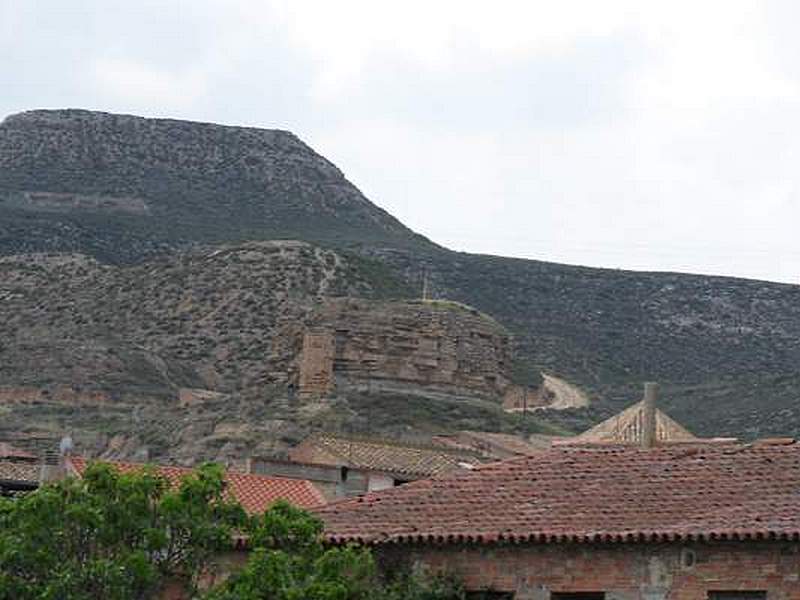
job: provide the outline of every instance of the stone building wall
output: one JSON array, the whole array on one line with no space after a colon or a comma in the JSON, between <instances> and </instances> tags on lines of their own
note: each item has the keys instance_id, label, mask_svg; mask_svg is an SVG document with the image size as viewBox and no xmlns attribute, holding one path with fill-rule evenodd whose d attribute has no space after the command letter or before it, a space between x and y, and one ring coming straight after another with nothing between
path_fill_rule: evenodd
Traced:
<instances>
[{"instance_id":1,"label":"stone building wall","mask_svg":"<svg viewBox=\"0 0 800 600\"><path fill-rule=\"evenodd\" d=\"M299 389L301 395L325 394L333 388L344 389L363 386L365 382L374 382L377 387L403 392L415 388L430 391L484 397L499 400L510 389L511 341L509 334L496 322L475 310L453 303L394 302L378 303L353 299L338 299L325 302L314 314L304 340L299 365Z\"/></svg>"},{"instance_id":2,"label":"stone building wall","mask_svg":"<svg viewBox=\"0 0 800 600\"><path fill-rule=\"evenodd\" d=\"M455 574L462 579L469 591L491 590L519 600L549 600L559 593L604 592L606 600L707 600L710 592L742 591L765 592L768 600L800 600L800 542L726 542L679 544L566 544L491 546L387 546L378 548L380 562L387 566L405 563L423 565L434 570Z\"/></svg>"},{"instance_id":3,"label":"stone building wall","mask_svg":"<svg viewBox=\"0 0 800 600\"><path fill-rule=\"evenodd\" d=\"M299 370L299 390L301 397L318 396L325 395L334 389L334 338L330 331L323 330L307 331L303 339Z\"/></svg>"}]
</instances>

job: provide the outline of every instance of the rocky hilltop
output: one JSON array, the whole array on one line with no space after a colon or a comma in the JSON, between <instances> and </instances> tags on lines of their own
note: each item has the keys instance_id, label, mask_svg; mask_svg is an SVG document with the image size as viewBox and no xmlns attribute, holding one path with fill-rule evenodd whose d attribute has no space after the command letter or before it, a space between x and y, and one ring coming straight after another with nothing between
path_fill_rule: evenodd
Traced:
<instances>
[{"instance_id":1,"label":"rocky hilltop","mask_svg":"<svg viewBox=\"0 0 800 600\"><path fill-rule=\"evenodd\" d=\"M10 116L0 124L0 252L72 251L92 255L109 262L130 262L199 242L208 243L285 238L349 245L373 243L407 246L432 245L366 199L337 168L289 132L127 116L76 110L37 110Z\"/></svg>"},{"instance_id":2,"label":"rocky hilltop","mask_svg":"<svg viewBox=\"0 0 800 600\"><path fill-rule=\"evenodd\" d=\"M496 410L505 384L539 389L543 381L563 381L591 403L588 407L544 414L546 419L574 429L587 426L638 398L641 381L657 379L664 385L666 410L698 433L753 436L800 433L800 287L719 277L596 269L453 252L429 242L368 201L337 168L288 132L66 110L29 112L7 118L0 126L0 391L7 430L27 424L44 432L77 423L95 443L128 448L145 434L130 424L131 407L158 407L167 420L139 418L157 432L148 447L176 456L200 455L190 441L178 441L200 414L226 424L222 434L187 433L187 440L216 439L200 453L211 457L247 442L282 445L303 427L326 426L368 427L382 432L465 425L468 429L521 427ZM488 370L446 368L436 375L471 384L465 396L412 402L397 381L438 385L424 366L436 352L424 349L427 324L403 322L425 277L431 298L451 306L469 305L509 335L507 344L491 333L475 355ZM304 340L314 326L333 333L318 347L331 356L333 379L366 372L379 363L388 386L352 386L352 393L304 400L299 392ZM403 372L395 355L373 355L376 345L394 342L420 344L409 350L415 373ZM473 315L452 325L434 319L439 332L476 329ZM254 414L262 422L280 421L263 440L255 435ZM350 312L340 308L364 300L371 308ZM105 405L67 413L58 407ZM105 422L96 415L129 415ZM80 420L93 413L94 429ZM126 426L141 432L126 439ZM22 397L32 404L9 404Z\"/></svg>"}]
</instances>

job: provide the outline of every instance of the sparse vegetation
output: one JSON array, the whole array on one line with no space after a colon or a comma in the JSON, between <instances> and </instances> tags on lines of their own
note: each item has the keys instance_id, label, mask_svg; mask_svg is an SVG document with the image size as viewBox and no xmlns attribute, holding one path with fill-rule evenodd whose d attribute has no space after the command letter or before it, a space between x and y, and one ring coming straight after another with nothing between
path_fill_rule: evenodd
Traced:
<instances>
[{"instance_id":1,"label":"sparse vegetation","mask_svg":"<svg viewBox=\"0 0 800 600\"><path fill-rule=\"evenodd\" d=\"M661 380L668 409L698 433L745 436L800 433L800 287L712 277L594 269L448 251L415 234L367 200L334 167L289 133L64 111L34 113L12 118L0 125L0 385L51 388L67 382L110 393L114 402L134 402L150 410L165 410L180 387L212 387L241 398L279 402L286 388L281 376L297 336L296 324L320 297L349 295L372 298L419 298L424 272L436 305L445 309L476 310L500 323L516 337L514 381L534 384L541 369L558 373L590 392L592 408L545 416L570 428L581 427L638 398L642 380ZM38 205L29 195L54 192L77 201L78 209ZM0 433L21 427L15 408L0 426ZM456 417L454 422L489 428L496 421ZM292 239L314 242L317 246L257 241ZM159 426L163 448L174 434ZM114 200L98 210L100 196ZM96 169L92 157L103 159L103 169ZM258 394L243 388L259 385Z\"/></svg>"}]
</instances>

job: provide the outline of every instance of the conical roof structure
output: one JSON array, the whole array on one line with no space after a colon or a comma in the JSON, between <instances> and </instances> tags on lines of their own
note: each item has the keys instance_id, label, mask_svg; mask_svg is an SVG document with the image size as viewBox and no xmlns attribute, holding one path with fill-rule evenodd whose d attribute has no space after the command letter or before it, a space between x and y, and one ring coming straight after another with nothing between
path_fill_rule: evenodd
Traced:
<instances>
[{"instance_id":1,"label":"conical roof structure","mask_svg":"<svg viewBox=\"0 0 800 600\"><path fill-rule=\"evenodd\" d=\"M596 443L625 444L641 444L645 421L645 404L642 400L581 434L561 443L591 444ZM701 440L659 409L655 409L656 433L656 443L696 442Z\"/></svg>"}]
</instances>

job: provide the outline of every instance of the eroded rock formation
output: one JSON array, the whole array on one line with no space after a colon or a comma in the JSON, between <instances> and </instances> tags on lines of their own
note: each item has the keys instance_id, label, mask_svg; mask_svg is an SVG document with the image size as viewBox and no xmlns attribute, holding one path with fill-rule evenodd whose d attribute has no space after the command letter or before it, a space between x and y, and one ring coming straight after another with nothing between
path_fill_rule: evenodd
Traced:
<instances>
[{"instance_id":1,"label":"eroded rock formation","mask_svg":"<svg viewBox=\"0 0 800 600\"><path fill-rule=\"evenodd\" d=\"M307 397L356 388L378 391L382 389L434 395L438 393L499 399L511 391L511 338L507 331L491 318L466 306L450 302L397 301L381 303L349 298L326 300L311 317L298 361L298 381L300 396Z\"/></svg>"}]
</instances>

